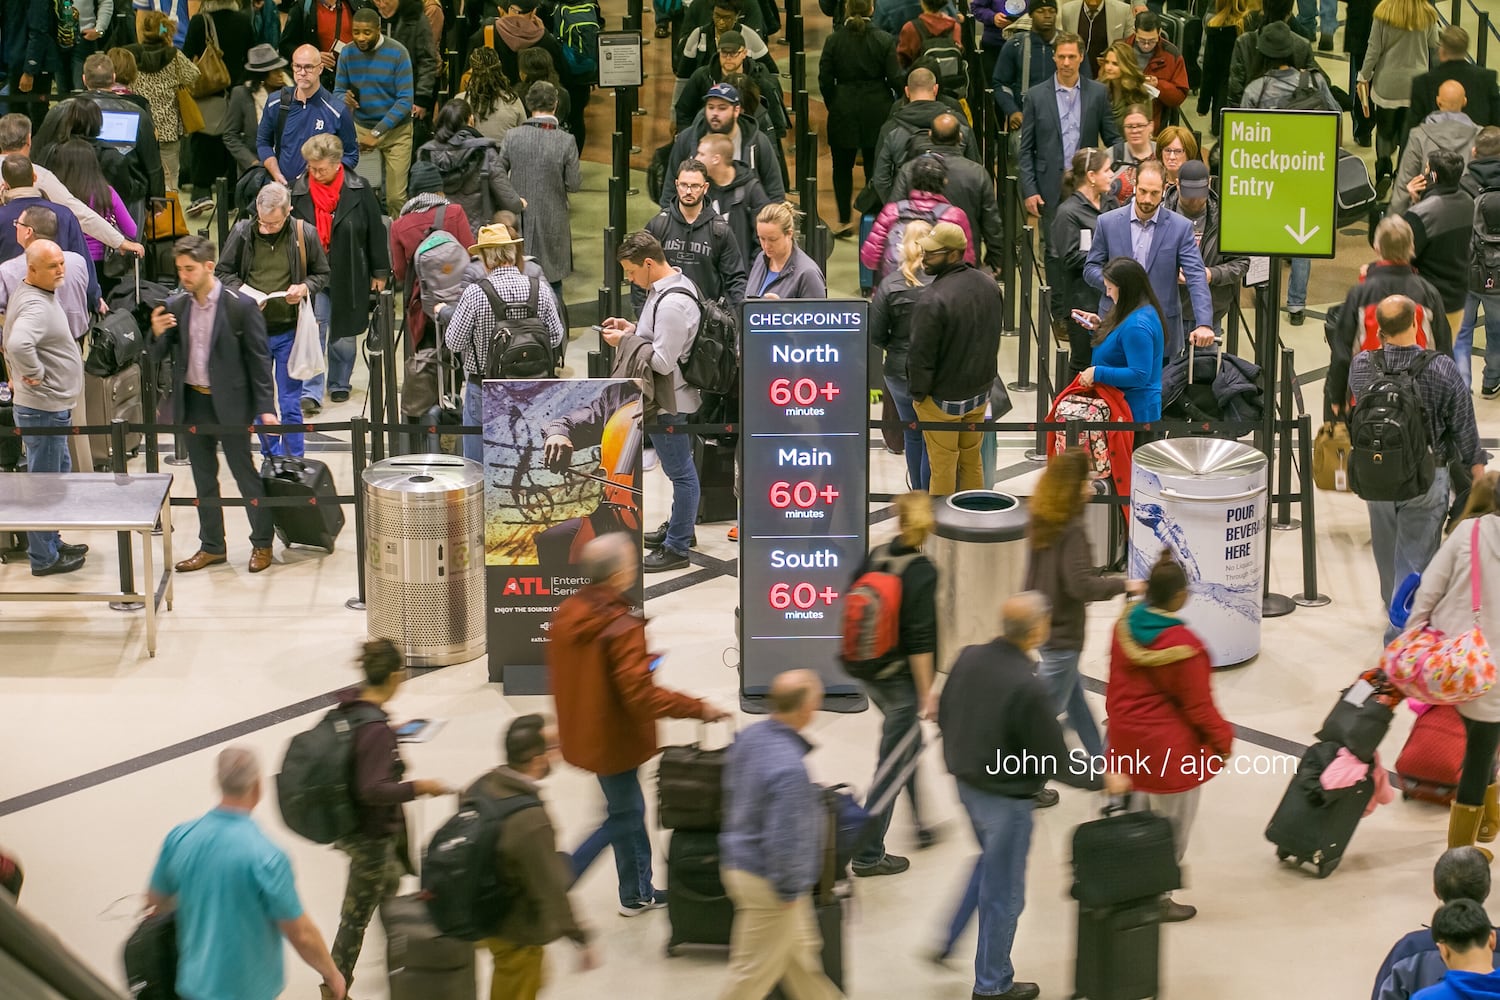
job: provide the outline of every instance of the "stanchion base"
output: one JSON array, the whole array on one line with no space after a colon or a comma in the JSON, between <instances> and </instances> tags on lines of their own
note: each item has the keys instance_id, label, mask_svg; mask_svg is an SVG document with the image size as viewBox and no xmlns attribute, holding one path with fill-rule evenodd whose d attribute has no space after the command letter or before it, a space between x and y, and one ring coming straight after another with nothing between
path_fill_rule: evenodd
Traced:
<instances>
[{"instance_id":1,"label":"stanchion base","mask_svg":"<svg viewBox=\"0 0 1500 1000\"><path fill-rule=\"evenodd\" d=\"M1331 598L1325 594L1320 594L1310 597L1305 594L1297 594L1292 598L1296 605L1300 607L1322 607L1327 605L1331 602Z\"/></svg>"},{"instance_id":2,"label":"stanchion base","mask_svg":"<svg viewBox=\"0 0 1500 1000\"><path fill-rule=\"evenodd\" d=\"M637 196L641 193L639 188L629 188L627 191L628 195L633 196Z\"/></svg>"},{"instance_id":3,"label":"stanchion base","mask_svg":"<svg viewBox=\"0 0 1500 1000\"><path fill-rule=\"evenodd\" d=\"M1285 523L1273 520L1271 527L1277 531L1291 531L1298 530L1301 526L1301 522L1294 518Z\"/></svg>"},{"instance_id":4,"label":"stanchion base","mask_svg":"<svg viewBox=\"0 0 1500 1000\"><path fill-rule=\"evenodd\" d=\"M366 604L356 596L345 601L345 609L361 611L366 609Z\"/></svg>"},{"instance_id":5,"label":"stanchion base","mask_svg":"<svg viewBox=\"0 0 1500 1000\"><path fill-rule=\"evenodd\" d=\"M1012 391L1029 393L1035 391L1037 387L1035 383L1017 380L1006 384L1006 388Z\"/></svg>"},{"instance_id":6,"label":"stanchion base","mask_svg":"<svg viewBox=\"0 0 1500 1000\"><path fill-rule=\"evenodd\" d=\"M1003 338L1013 338L1019 336L1019 329L1002 329L1000 336Z\"/></svg>"},{"instance_id":7,"label":"stanchion base","mask_svg":"<svg viewBox=\"0 0 1500 1000\"><path fill-rule=\"evenodd\" d=\"M641 108L636 108L630 113L635 117L641 117L647 115L647 109Z\"/></svg>"},{"instance_id":8,"label":"stanchion base","mask_svg":"<svg viewBox=\"0 0 1500 1000\"><path fill-rule=\"evenodd\" d=\"M1038 451L1035 449L1027 449L1024 453L1024 458L1029 461L1046 464L1050 456L1044 451Z\"/></svg>"},{"instance_id":9,"label":"stanchion base","mask_svg":"<svg viewBox=\"0 0 1500 1000\"><path fill-rule=\"evenodd\" d=\"M185 466L190 464L190 460L184 456L179 456L174 453L172 457L164 459L164 464L174 466Z\"/></svg>"},{"instance_id":10,"label":"stanchion base","mask_svg":"<svg viewBox=\"0 0 1500 1000\"><path fill-rule=\"evenodd\" d=\"M1291 598L1275 593L1268 593L1263 596L1262 613L1263 618L1271 618L1284 616L1294 612L1296 605Z\"/></svg>"},{"instance_id":11,"label":"stanchion base","mask_svg":"<svg viewBox=\"0 0 1500 1000\"><path fill-rule=\"evenodd\" d=\"M628 151L633 155L642 153L642 148L638 145L632 145Z\"/></svg>"},{"instance_id":12,"label":"stanchion base","mask_svg":"<svg viewBox=\"0 0 1500 1000\"><path fill-rule=\"evenodd\" d=\"M144 603L133 601L119 601L117 602L109 602L109 608L116 611L127 612L139 611L144 609Z\"/></svg>"}]
</instances>

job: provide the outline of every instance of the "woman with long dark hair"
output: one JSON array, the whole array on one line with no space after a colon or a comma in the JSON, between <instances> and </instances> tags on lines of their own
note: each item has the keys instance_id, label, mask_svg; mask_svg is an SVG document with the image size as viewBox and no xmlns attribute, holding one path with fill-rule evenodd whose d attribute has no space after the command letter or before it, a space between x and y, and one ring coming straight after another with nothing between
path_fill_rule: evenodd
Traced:
<instances>
[{"instance_id":1,"label":"woman with long dark hair","mask_svg":"<svg viewBox=\"0 0 1500 1000\"><path fill-rule=\"evenodd\" d=\"M827 140L832 158L832 180L839 225L834 234L838 238L846 238L858 230L852 219L853 172L856 156L861 157L866 183L873 177L879 132L905 82L897 59L895 38L872 24L873 0L850 0L846 8L846 18L825 43L819 65L819 86L827 111Z\"/></svg>"},{"instance_id":2,"label":"woman with long dark hair","mask_svg":"<svg viewBox=\"0 0 1500 1000\"><path fill-rule=\"evenodd\" d=\"M1115 177L1111 152L1090 146L1075 153L1070 171L1064 175L1061 204L1054 221L1051 237L1061 264L1062 286L1055 290L1068 310L1090 311L1097 307L1099 293L1085 281L1083 274L1088 253L1083 234L1094 232L1100 214L1115 207L1112 191ZM1076 375L1091 366L1092 334L1070 316L1067 322L1070 370Z\"/></svg>"},{"instance_id":3,"label":"woman with long dark hair","mask_svg":"<svg viewBox=\"0 0 1500 1000\"><path fill-rule=\"evenodd\" d=\"M479 133L470 105L466 101L456 98L447 102L440 111L434 124L434 138L420 148L419 157L437 167L443 179L443 192L451 200L462 207L474 232L494 221L493 216L498 211L510 211L520 215L526 204L517 194L501 161L499 143ZM487 172L490 186L485 191L483 179Z\"/></svg>"},{"instance_id":4,"label":"woman with long dark hair","mask_svg":"<svg viewBox=\"0 0 1500 1000\"><path fill-rule=\"evenodd\" d=\"M117 191L108 183L100 167L97 153L92 143L86 138L75 136L53 147L49 156L49 167L68 191L121 232L127 240L136 240L139 228ZM96 264L103 262L106 246L91 236L84 234L90 257Z\"/></svg>"},{"instance_id":5,"label":"woman with long dark hair","mask_svg":"<svg viewBox=\"0 0 1500 1000\"><path fill-rule=\"evenodd\" d=\"M522 123L527 116L520 97L507 76L494 49L480 46L470 53L466 87L453 99L465 101L471 110L477 131L486 138L499 142L510 128Z\"/></svg>"},{"instance_id":6,"label":"woman with long dark hair","mask_svg":"<svg viewBox=\"0 0 1500 1000\"><path fill-rule=\"evenodd\" d=\"M1081 310L1073 311L1085 326L1097 326L1092 338L1092 364L1078 376L1083 385L1104 384L1120 389L1130 407L1133 420L1140 422L1155 422L1161 418L1161 387L1165 332L1164 317L1160 303L1151 287L1147 273L1132 257L1116 257L1104 264L1103 275L1106 295L1115 305L1103 318Z\"/></svg>"}]
</instances>

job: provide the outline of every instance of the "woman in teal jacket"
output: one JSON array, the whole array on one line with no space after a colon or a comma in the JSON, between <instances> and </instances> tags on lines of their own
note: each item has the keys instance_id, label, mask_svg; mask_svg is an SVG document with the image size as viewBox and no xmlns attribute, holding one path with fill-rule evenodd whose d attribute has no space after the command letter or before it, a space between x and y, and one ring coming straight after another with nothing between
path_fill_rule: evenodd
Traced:
<instances>
[{"instance_id":1,"label":"woman in teal jacket","mask_svg":"<svg viewBox=\"0 0 1500 1000\"><path fill-rule=\"evenodd\" d=\"M1078 376L1083 385L1104 384L1121 389L1131 409L1132 419L1138 422L1157 422L1161 417L1161 396L1165 327L1162 309L1151 287L1146 271L1132 258L1119 257L1111 259L1102 269L1106 294L1116 305L1102 320L1092 313L1074 312L1082 325L1097 327L1094 337L1093 364Z\"/></svg>"}]
</instances>

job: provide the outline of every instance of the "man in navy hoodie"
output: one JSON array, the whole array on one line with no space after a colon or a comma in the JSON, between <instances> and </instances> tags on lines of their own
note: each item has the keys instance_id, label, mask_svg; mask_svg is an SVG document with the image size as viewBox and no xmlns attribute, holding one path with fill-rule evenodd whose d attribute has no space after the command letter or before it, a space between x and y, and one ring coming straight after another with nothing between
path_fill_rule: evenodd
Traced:
<instances>
[{"instance_id":1,"label":"man in navy hoodie","mask_svg":"<svg viewBox=\"0 0 1500 1000\"><path fill-rule=\"evenodd\" d=\"M1493 954L1496 942L1496 932L1483 907L1473 900L1460 899L1445 904L1434 914L1431 933L1448 971L1442 981L1415 994L1414 1000L1480 1000L1487 997L1500 998L1500 974L1493 969Z\"/></svg>"},{"instance_id":2,"label":"man in navy hoodie","mask_svg":"<svg viewBox=\"0 0 1500 1000\"><path fill-rule=\"evenodd\" d=\"M1408 1000L1415 992L1442 981L1447 971L1430 929L1424 926L1405 935L1394 944L1376 975L1370 1000ZM1456 847L1443 852L1435 866L1433 876L1433 890L1438 899L1445 904L1461 899L1470 900L1482 906L1490 893L1491 875L1488 860L1475 847Z\"/></svg>"}]
</instances>

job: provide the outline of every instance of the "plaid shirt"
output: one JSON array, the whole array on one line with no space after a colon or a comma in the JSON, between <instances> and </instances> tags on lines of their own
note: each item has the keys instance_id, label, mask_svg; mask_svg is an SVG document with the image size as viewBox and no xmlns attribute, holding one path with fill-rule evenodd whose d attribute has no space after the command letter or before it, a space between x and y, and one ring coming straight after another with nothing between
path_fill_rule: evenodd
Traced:
<instances>
[{"instance_id":1,"label":"plaid shirt","mask_svg":"<svg viewBox=\"0 0 1500 1000\"><path fill-rule=\"evenodd\" d=\"M489 347L496 333L497 323L488 297L477 282L464 290L446 327L445 340L449 349L462 355L465 374L471 376L483 375L487 367ZM510 319L525 318L531 280L514 267L506 266L491 271L485 278L497 291L501 300L515 309L507 309ZM550 333L551 346L555 349L561 344L566 333L551 289L545 280L537 279L539 284L537 299L537 313Z\"/></svg>"},{"instance_id":2,"label":"plaid shirt","mask_svg":"<svg viewBox=\"0 0 1500 1000\"><path fill-rule=\"evenodd\" d=\"M1457 368L1450 356L1437 354L1417 378L1416 385L1428 423L1429 437L1435 455L1443 462L1456 458L1468 465L1486 464L1487 456L1480 443L1470 391L1464 386ZM1356 403L1373 384L1378 373L1373 357L1374 351L1365 351L1356 356L1350 368L1349 386ZM1383 346L1387 367L1392 371L1406 370L1422 350L1414 345L1407 347Z\"/></svg>"}]
</instances>

